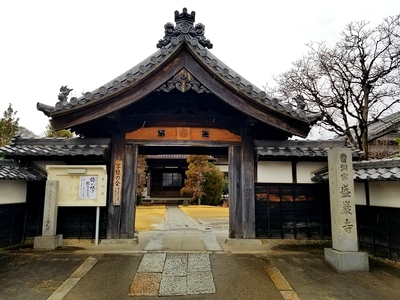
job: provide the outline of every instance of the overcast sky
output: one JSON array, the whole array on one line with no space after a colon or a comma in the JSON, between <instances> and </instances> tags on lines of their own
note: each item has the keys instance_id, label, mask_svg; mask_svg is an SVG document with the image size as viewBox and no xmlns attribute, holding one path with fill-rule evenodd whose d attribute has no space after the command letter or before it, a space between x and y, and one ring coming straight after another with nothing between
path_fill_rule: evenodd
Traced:
<instances>
[{"instance_id":1,"label":"overcast sky","mask_svg":"<svg viewBox=\"0 0 400 300\"><path fill-rule=\"evenodd\" d=\"M383 18L400 13L400 0L358 0L314 1L310 0L294 1L258 1L254 0L238 1L207 0L199 1L158 0L146 1L93 1L76 0L62 1L24 0L20 1L3 1L0 14L1 45L0 66L1 85L0 112L4 112L10 102L20 120L18 124L42 136L49 119L35 108L37 102L55 106L60 87L65 84L74 91L69 95L78 97L84 92L93 90L123 73L157 51L156 44L164 35L164 23L174 22L174 11L187 7L188 11L196 11L196 23L203 23L205 27L205 37L215 45L210 51L240 75L261 89L268 81L272 86L272 77L289 69L292 62L300 58L307 50L305 44L311 41L325 41L331 45L340 39L340 33L349 22L365 20L370 21L372 27L382 22Z\"/></svg>"}]
</instances>

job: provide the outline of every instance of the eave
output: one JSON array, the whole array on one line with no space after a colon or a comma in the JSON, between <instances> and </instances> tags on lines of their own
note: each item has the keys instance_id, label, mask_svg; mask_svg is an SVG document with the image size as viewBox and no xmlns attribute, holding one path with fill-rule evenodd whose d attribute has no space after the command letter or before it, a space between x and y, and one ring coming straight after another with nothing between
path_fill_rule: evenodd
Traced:
<instances>
[{"instance_id":1,"label":"eave","mask_svg":"<svg viewBox=\"0 0 400 300\"><path fill-rule=\"evenodd\" d=\"M54 107L38 103L37 108L53 119L51 121L53 127L57 130L66 128L84 130L83 124L96 121L107 116L118 117L118 112L128 106L142 100L184 68L186 69L222 101L247 115L250 120L271 126L283 131L287 132L287 136L296 135L302 137L307 137L312 121L303 111L294 110L290 105L284 105L277 99L270 99L265 92L256 87L226 65L202 45L198 40L187 35L183 35L178 39L172 40L152 55L134 67L94 91L85 93L81 98L72 97L69 101L58 101Z\"/></svg>"}]
</instances>

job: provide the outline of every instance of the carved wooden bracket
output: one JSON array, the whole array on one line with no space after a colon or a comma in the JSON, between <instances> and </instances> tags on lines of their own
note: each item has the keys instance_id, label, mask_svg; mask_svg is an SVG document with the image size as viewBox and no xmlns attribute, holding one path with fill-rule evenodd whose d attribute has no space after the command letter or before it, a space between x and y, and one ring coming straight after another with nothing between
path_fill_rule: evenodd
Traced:
<instances>
[{"instance_id":1,"label":"carved wooden bracket","mask_svg":"<svg viewBox=\"0 0 400 300\"><path fill-rule=\"evenodd\" d=\"M160 91L169 92L175 88L182 92L185 92L191 89L198 93L211 93L211 91L204 86L191 75L186 69L183 69L177 73L174 77L158 88L156 91Z\"/></svg>"}]
</instances>

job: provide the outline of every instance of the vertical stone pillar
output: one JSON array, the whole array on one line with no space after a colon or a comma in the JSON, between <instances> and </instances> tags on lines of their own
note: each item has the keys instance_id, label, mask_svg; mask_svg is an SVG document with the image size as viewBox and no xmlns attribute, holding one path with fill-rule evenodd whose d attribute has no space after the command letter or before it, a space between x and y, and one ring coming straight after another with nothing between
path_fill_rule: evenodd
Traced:
<instances>
[{"instance_id":1,"label":"vertical stone pillar","mask_svg":"<svg viewBox=\"0 0 400 300\"><path fill-rule=\"evenodd\" d=\"M338 272L355 271L369 271L368 260L368 255L362 252L358 252L358 243L355 204L352 158L351 149L347 148L333 148L328 151L329 184L332 233L332 248L325 249L325 260L335 268Z\"/></svg>"},{"instance_id":2,"label":"vertical stone pillar","mask_svg":"<svg viewBox=\"0 0 400 300\"><path fill-rule=\"evenodd\" d=\"M42 231L42 236L34 237L34 249L54 249L62 245L62 235L56 235L57 218L58 206L58 197L59 181L51 180L46 181L45 197L44 206L43 220Z\"/></svg>"}]
</instances>

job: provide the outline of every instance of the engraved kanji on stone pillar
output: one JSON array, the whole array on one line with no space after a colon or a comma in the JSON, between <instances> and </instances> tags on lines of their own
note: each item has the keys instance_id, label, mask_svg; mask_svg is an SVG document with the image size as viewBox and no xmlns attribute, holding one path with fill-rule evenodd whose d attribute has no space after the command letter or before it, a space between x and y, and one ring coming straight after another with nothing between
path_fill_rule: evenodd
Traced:
<instances>
[{"instance_id":1,"label":"engraved kanji on stone pillar","mask_svg":"<svg viewBox=\"0 0 400 300\"><path fill-rule=\"evenodd\" d=\"M332 234L332 243L333 249L340 251L358 251L357 233L356 226L355 203L352 159L351 150L347 148L335 148L328 151L329 179L331 212Z\"/></svg>"}]
</instances>

